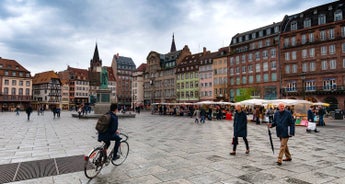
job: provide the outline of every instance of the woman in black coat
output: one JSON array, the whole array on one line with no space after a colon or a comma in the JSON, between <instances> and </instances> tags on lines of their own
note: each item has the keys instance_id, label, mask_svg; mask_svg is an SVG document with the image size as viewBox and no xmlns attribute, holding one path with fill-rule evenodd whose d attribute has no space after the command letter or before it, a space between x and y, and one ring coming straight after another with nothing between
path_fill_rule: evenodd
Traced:
<instances>
[{"instance_id":1,"label":"woman in black coat","mask_svg":"<svg viewBox=\"0 0 345 184\"><path fill-rule=\"evenodd\" d=\"M247 116L245 112L243 111L242 110L241 105L237 104L235 107L236 111L234 118L234 123L233 128L234 132L233 141L233 151L229 153L231 154L229 155L236 155L236 148L238 144L238 137L243 137L246 147L246 154L249 154L249 146L247 138Z\"/></svg>"}]
</instances>

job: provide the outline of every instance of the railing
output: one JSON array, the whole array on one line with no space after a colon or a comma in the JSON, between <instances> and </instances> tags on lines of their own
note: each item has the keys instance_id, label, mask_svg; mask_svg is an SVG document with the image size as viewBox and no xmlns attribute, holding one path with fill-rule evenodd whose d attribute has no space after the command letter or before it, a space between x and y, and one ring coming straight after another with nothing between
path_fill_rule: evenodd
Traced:
<instances>
[{"instance_id":1,"label":"railing","mask_svg":"<svg viewBox=\"0 0 345 184\"><path fill-rule=\"evenodd\" d=\"M30 101L32 100L32 96L26 95L6 95L2 94L1 96L0 94L0 101L8 101L6 102L15 101Z\"/></svg>"},{"instance_id":2,"label":"railing","mask_svg":"<svg viewBox=\"0 0 345 184\"><path fill-rule=\"evenodd\" d=\"M332 86L310 86L303 88L302 87L298 88L285 88L284 91L285 95L287 93L318 93L318 94L334 92L341 93L345 93L345 85L334 85Z\"/></svg>"}]
</instances>

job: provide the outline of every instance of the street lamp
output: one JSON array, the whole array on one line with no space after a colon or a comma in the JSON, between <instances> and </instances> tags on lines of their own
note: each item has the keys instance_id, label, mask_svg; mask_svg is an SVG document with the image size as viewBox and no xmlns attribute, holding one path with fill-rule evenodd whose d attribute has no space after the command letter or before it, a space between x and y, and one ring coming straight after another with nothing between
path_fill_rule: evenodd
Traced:
<instances>
[{"instance_id":1,"label":"street lamp","mask_svg":"<svg viewBox=\"0 0 345 184\"><path fill-rule=\"evenodd\" d=\"M302 81L302 92L303 100L305 100L305 76L303 76L301 77Z\"/></svg>"}]
</instances>

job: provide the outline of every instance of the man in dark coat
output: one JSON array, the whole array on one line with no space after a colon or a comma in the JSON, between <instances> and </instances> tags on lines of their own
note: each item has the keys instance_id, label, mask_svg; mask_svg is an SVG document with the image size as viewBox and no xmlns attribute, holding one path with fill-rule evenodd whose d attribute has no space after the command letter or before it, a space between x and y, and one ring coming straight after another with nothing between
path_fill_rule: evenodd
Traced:
<instances>
[{"instance_id":1,"label":"man in dark coat","mask_svg":"<svg viewBox=\"0 0 345 184\"><path fill-rule=\"evenodd\" d=\"M276 133L278 138L279 136L281 142L280 151L278 157L277 164L280 165L282 164L282 161L290 161L292 160L291 155L289 151L287 143L288 143L289 137L294 136L295 126L292 115L289 111L285 110L285 105L281 102L278 106L279 110L275 112L273 120L273 123L269 123L268 125L270 128L275 127L276 127ZM284 153L286 158L282 160Z\"/></svg>"},{"instance_id":2,"label":"man in dark coat","mask_svg":"<svg viewBox=\"0 0 345 184\"><path fill-rule=\"evenodd\" d=\"M33 110L30 104L29 104L26 109L25 112L26 110L27 116L27 120L29 121L30 120L30 116Z\"/></svg>"},{"instance_id":3,"label":"man in dark coat","mask_svg":"<svg viewBox=\"0 0 345 184\"><path fill-rule=\"evenodd\" d=\"M314 124L315 116L315 115L313 111L314 111L313 108L313 106L310 106L309 111L308 109L307 114L308 122L313 122ZM314 130L317 134L319 132L315 126L315 130ZM311 130L307 128L307 132L310 133Z\"/></svg>"},{"instance_id":4,"label":"man in dark coat","mask_svg":"<svg viewBox=\"0 0 345 184\"><path fill-rule=\"evenodd\" d=\"M245 112L243 111L242 110L241 105L238 104L234 107L236 108L236 112L234 118L233 131L234 129L233 144L233 151L229 153L231 154L229 155L236 155L236 148L238 144L238 137L243 137L246 147L246 154L249 154L249 146L247 138L247 116Z\"/></svg>"},{"instance_id":5,"label":"man in dark coat","mask_svg":"<svg viewBox=\"0 0 345 184\"><path fill-rule=\"evenodd\" d=\"M106 144L105 147L107 150L110 145L110 141L113 140L115 140L114 150L114 154L112 159L115 160L119 158L119 155L117 155L119 144L120 146L121 137L117 134L119 134L118 127L118 117L116 114L117 110L118 111L117 105L116 103L112 103L110 107L110 111L108 112L111 116L111 119L107 131L103 133L99 133L98 137L98 141L102 141Z\"/></svg>"}]
</instances>

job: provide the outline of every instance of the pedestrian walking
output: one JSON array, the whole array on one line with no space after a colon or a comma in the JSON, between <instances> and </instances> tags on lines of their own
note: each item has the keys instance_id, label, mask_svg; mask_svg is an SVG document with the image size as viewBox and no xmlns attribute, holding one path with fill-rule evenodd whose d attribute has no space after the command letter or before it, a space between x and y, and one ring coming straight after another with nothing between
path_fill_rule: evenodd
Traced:
<instances>
[{"instance_id":1,"label":"pedestrian walking","mask_svg":"<svg viewBox=\"0 0 345 184\"><path fill-rule=\"evenodd\" d=\"M200 111L200 123L205 123L206 113L206 112L204 108L203 107Z\"/></svg>"},{"instance_id":2,"label":"pedestrian walking","mask_svg":"<svg viewBox=\"0 0 345 184\"><path fill-rule=\"evenodd\" d=\"M229 155L236 155L236 150L238 143L238 137L242 137L245 143L246 149L246 154L249 154L249 144L247 138L247 116L245 112L242 109L241 105L237 104L235 107L236 110L234 118L233 129L233 138L232 142L233 146L233 151L229 153L231 154Z\"/></svg>"},{"instance_id":3,"label":"pedestrian walking","mask_svg":"<svg viewBox=\"0 0 345 184\"><path fill-rule=\"evenodd\" d=\"M292 159L290 151L289 153L288 143L289 137L290 137L294 136L295 128L295 123L293 122L293 118L290 112L286 110L285 109L285 105L281 102L278 106L279 110L275 112L273 120L273 122L268 124L269 128L276 127L276 131L277 137L279 137L281 145L280 144L280 149L277 162L276 161L277 165L282 165L282 161L291 161ZM284 153L286 158L284 160L283 157Z\"/></svg>"},{"instance_id":4,"label":"pedestrian walking","mask_svg":"<svg viewBox=\"0 0 345 184\"><path fill-rule=\"evenodd\" d=\"M325 126L324 117L325 113L326 115L324 108L321 106L320 106L318 111L319 119L319 126Z\"/></svg>"},{"instance_id":5,"label":"pedestrian walking","mask_svg":"<svg viewBox=\"0 0 345 184\"><path fill-rule=\"evenodd\" d=\"M25 110L27 114L27 120L29 121L30 120L30 116L32 112L32 108L30 104L26 107L26 110Z\"/></svg>"},{"instance_id":6,"label":"pedestrian walking","mask_svg":"<svg viewBox=\"0 0 345 184\"><path fill-rule=\"evenodd\" d=\"M19 111L20 111L19 107L16 107L16 115L19 116Z\"/></svg>"},{"instance_id":7,"label":"pedestrian walking","mask_svg":"<svg viewBox=\"0 0 345 184\"><path fill-rule=\"evenodd\" d=\"M198 123L199 123L200 111L197 107L194 111L193 116L195 116L195 121L193 122Z\"/></svg>"},{"instance_id":8,"label":"pedestrian walking","mask_svg":"<svg viewBox=\"0 0 345 184\"><path fill-rule=\"evenodd\" d=\"M312 130L315 130L313 131L317 133L319 132L316 127L315 121L315 116L313 106L310 106L309 110L307 111L308 125L308 126L306 130L309 134ZM315 125L315 126L311 126L311 125Z\"/></svg>"}]
</instances>

